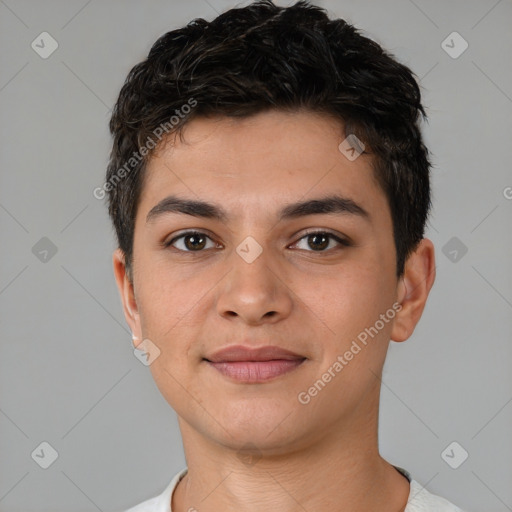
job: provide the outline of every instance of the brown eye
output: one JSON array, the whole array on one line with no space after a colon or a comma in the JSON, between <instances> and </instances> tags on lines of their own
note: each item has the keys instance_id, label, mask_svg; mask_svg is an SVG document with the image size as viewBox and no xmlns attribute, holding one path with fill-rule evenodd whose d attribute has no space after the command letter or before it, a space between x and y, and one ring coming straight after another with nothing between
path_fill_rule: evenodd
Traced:
<instances>
[{"instance_id":1,"label":"brown eye","mask_svg":"<svg viewBox=\"0 0 512 512\"><path fill-rule=\"evenodd\" d=\"M166 244L165 243L166 247L172 246L181 251L186 252L199 252L206 248L211 248L215 247L215 243L206 235L200 232L188 232L176 237Z\"/></svg>"},{"instance_id":2,"label":"brown eye","mask_svg":"<svg viewBox=\"0 0 512 512\"><path fill-rule=\"evenodd\" d=\"M199 250L204 248L206 244L206 238L201 235L194 234L190 235L186 235L184 238L184 243L188 250Z\"/></svg>"},{"instance_id":3,"label":"brown eye","mask_svg":"<svg viewBox=\"0 0 512 512\"><path fill-rule=\"evenodd\" d=\"M294 245L301 249L311 252L327 252L332 249L341 248L340 246L344 246L346 247L351 246L349 242L329 232L320 231L316 232L308 233L297 242Z\"/></svg>"},{"instance_id":4,"label":"brown eye","mask_svg":"<svg viewBox=\"0 0 512 512\"><path fill-rule=\"evenodd\" d=\"M323 234L312 234L307 236L309 247L316 251L317 250L323 250L329 246L330 237Z\"/></svg>"}]
</instances>

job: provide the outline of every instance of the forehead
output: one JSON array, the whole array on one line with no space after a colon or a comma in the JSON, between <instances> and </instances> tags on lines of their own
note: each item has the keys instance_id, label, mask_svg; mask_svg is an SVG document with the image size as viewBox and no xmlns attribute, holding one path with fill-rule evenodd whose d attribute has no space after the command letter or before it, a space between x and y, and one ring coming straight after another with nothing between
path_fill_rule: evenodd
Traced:
<instances>
[{"instance_id":1,"label":"forehead","mask_svg":"<svg viewBox=\"0 0 512 512\"><path fill-rule=\"evenodd\" d=\"M387 201L374 176L371 157L364 153L353 161L338 148L345 138L343 123L330 117L306 111L291 113L268 111L250 117L242 118L198 118L191 121L183 128L183 140L174 136L153 155L146 167L144 183L140 199L138 216L145 217L151 208L168 195L177 195L191 199L214 200L221 203L234 214L252 213L259 216L278 210L285 203L328 195L335 193L351 199L368 211L387 209Z\"/></svg>"}]
</instances>

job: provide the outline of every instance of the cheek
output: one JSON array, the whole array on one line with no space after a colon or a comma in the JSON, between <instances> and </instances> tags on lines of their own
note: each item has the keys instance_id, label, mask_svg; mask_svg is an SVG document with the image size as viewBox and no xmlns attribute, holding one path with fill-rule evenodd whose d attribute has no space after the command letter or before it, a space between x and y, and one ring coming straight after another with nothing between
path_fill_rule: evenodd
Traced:
<instances>
[{"instance_id":1,"label":"cheek","mask_svg":"<svg viewBox=\"0 0 512 512\"><path fill-rule=\"evenodd\" d=\"M186 275L179 266L171 267L164 256L145 261L141 260L141 266L144 270L139 273L138 305L141 319L152 333L160 338L173 330L181 328L189 322L189 317L193 317L197 308L201 308L201 304L208 296L208 292L214 284L209 282L208 275L199 280L196 276Z\"/></svg>"},{"instance_id":2,"label":"cheek","mask_svg":"<svg viewBox=\"0 0 512 512\"><path fill-rule=\"evenodd\" d=\"M197 363L204 352L202 344L205 338L204 327L214 308L213 297L219 283L219 276L213 271L194 275L177 266L171 267L165 259L159 257L158 260L144 262L146 271L139 274L140 289L138 295L138 304L143 335L156 343L161 352L160 356L150 365L156 379L163 380L172 390L177 385L166 371L183 383L191 379Z\"/></svg>"},{"instance_id":3,"label":"cheek","mask_svg":"<svg viewBox=\"0 0 512 512\"><path fill-rule=\"evenodd\" d=\"M393 297L391 292L393 284L389 278L389 274L377 261L372 264L363 264L344 269L342 267L328 279L316 282L314 288L306 287L302 296L305 303L322 321L328 328L328 335L324 342L324 348L331 358L334 353L344 352L359 335L364 341L364 334L370 328L375 340L375 332L372 328L379 320L381 314L385 314L392 307ZM391 324L388 317L388 322L378 322L378 337L382 339L390 334Z\"/></svg>"}]
</instances>

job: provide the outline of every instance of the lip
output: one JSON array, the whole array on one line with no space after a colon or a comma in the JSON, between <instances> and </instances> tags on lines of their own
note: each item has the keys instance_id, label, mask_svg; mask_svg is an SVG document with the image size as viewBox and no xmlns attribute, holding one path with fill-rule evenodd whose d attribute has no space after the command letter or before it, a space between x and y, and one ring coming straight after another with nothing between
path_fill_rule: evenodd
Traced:
<instances>
[{"instance_id":1,"label":"lip","mask_svg":"<svg viewBox=\"0 0 512 512\"><path fill-rule=\"evenodd\" d=\"M290 361L297 360L303 360L305 357L285 349L275 346L266 346L255 348L239 345L233 345L222 349L205 358L208 361L214 363L239 362L259 362L277 360L286 360Z\"/></svg>"},{"instance_id":2,"label":"lip","mask_svg":"<svg viewBox=\"0 0 512 512\"><path fill-rule=\"evenodd\" d=\"M233 345L220 350L205 359L208 364L225 376L240 383L261 383L276 378L294 370L302 364L306 359L305 357L285 349L275 346L267 346L256 348L252 348L239 345Z\"/></svg>"}]
</instances>

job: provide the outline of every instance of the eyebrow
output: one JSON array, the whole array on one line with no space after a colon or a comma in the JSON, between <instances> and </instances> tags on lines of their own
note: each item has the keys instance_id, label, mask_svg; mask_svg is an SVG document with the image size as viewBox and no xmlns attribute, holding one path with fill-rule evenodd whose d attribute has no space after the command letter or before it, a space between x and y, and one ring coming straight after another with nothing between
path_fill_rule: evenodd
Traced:
<instances>
[{"instance_id":1,"label":"eyebrow","mask_svg":"<svg viewBox=\"0 0 512 512\"><path fill-rule=\"evenodd\" d=\"M294 219L310 215L321 214L351 214L369 220L370 216L368 212L361 206L351 199L337 195L332 195L327 197L292 203L284 206L278 214L279 221ZM229 216L223 208L217 205L203 201L186 199L175 196L168 196L161 201L150 210L146 217L146 223L150 222L162 215L169 213L174 213L183 214L226 222Z\"/></svg>"}]
</instances>

